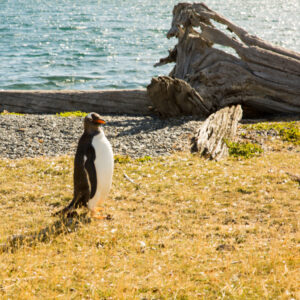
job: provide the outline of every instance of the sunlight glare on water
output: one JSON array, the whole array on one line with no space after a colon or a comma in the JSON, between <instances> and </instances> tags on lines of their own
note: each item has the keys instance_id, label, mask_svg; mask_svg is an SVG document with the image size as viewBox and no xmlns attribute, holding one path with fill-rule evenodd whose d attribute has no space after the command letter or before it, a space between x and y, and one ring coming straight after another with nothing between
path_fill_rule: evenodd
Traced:
<instances>
[{"instance_id":1,"label":"sunlight glare on water","mask_svg":"<svg viewBox=\"0 0 300 300\"><path fill-rule=\"evenodd\" d=\"M0 18L0 51L1 55L0 66L0 89L80 89L85 90L104 89L142 88L148 85L154 75L166 75L171 71L172 65L154 68L153 64L163 57L167 56L167 50L175 45L176 39L168 40L165 36L170 27L173 7L178 1L170 0L153 1L129 0L88 0L84 1L74 0L13 0L6 0L1 2ZM223 1L209 0L205 2L211 9L215 10L248 31L276 44L293 50L300 51L300 0L245 0L241 1L233 0Z\"/></svg>"}]
</instances>

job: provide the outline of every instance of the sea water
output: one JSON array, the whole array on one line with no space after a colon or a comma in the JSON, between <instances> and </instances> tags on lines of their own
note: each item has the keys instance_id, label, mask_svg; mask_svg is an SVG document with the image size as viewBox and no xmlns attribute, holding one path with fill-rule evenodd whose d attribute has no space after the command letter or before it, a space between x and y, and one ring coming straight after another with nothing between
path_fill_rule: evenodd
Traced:
<instances>
[{"instance_id":1,"label":"sea water","mask_svg":"<svg viewBox=\"0 0 300 300\"><path fill-rule=\"evenodd\" d=\"M170 27L173 7L178 1L168 0L25 0L2 0L0 4L0 89L81 89L85 90L100 89L121 89L146 87L150 82L153 76L166 75L171 71L172 65L156 68L152 67L160 58L168 55L167 50L175 45L176 39L167 40L166 34ZM249 32L276 44L293 50L300 51L300 0L206 0L206 5L220 13Z\"/></svg>"}]
</instances>

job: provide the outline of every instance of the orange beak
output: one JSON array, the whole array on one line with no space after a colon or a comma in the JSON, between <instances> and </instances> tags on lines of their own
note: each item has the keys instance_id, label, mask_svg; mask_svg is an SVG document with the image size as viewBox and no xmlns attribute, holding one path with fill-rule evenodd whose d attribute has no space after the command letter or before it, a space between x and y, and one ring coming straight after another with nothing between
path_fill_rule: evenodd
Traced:
<instances>
[{"instance_id":1,"label":"orange beak","mask_svg":"<svg viewBox=\"0 0 300 300\"><path fill-rule=\"evenodd\" d=\"M96 119L98 120L94 120L95 123L103 124L107 123L105 121L101 119Z\"/></svg>"}]
</instances>

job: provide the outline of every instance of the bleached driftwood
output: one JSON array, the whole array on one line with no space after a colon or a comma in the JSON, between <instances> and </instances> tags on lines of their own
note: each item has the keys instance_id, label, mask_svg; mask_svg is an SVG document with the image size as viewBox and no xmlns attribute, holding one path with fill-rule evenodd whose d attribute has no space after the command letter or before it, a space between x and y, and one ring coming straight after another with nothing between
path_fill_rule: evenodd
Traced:
<instances>
[{"instance_id":1,"label":"bleached driftwood","mask_svg":"<svg viewBox=\"0 0 300 300\"><path fill-rule=\"evenodd\" d=\"M221 108L235 104L241 104L245 114L254 116L264 113L300 113L300 53L282 48L267 42L251 34L201 3L179 3L174 7L172 25L167 35L168 38L177 37L178 42L174 49L169 52L169 56L160 60L157 66L173 62L177 63L169 75L173 79L181 79L188 83L198 94L197 98L202 98L206 108L199 105L200 114L205 114L208 107L211 113ZM156 89L155 85L162 85L161 79L154 79L148 89L148 94L154 103L167 101L163 92L159 100L159 94L155 93L155 102L151 92ZM171 93L168 99L168 105L160 105L160 114L167 114L172 101L176 102L177 98ZM219 49L213 48L214 43L234 49L237 55L235 56ZM232 34L227 34L213 25L212 21L225 25Z\"/></svg>"},{"instance_id":2,"label":"bleached driftwood","mask_svg":"<svg viewBox=\"0 0 300 300\"><path fill-rule=\"evenodd\" d=\"M215 113L211 114L205 121L199 129L195 136L193 140L192 151L195 152L197 151L201 155L206 157L210 159L219 160L224 157L228 155L228 148L225 141L228 140L233 140L236 134L237 130L237 126L242 117L242 109L240 105L235 106L227 107L220 110Z\"/></svg>"},{"instance_id":3,"label":"bleached driftwood","mask_svg":"<svg viewBox=\"0 0 300 300\"><path fill-rule=\"evenodd\" d=\"M89 91L67 90L12 90L0 91L0 111L6 110L11 112L30 113L54 113L66 111L74 111L79 110L87 112L92 111L99 112L100 114L105 113L130 114L148 115L150 112L149 107L151 103L147 95L146 89L136 89L134 90L97 90Z\"/></svg>"}]
</instances>

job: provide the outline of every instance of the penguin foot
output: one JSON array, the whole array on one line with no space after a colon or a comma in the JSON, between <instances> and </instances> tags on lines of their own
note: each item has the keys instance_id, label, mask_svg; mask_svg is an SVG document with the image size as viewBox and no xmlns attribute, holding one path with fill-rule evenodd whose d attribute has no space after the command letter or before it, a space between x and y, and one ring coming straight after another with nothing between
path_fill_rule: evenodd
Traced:
<instances>
[{"instance_id":1,"label":"penguin foot","mask_svg":"<svg viewBox=\"0 0 300 300\"><path fill-rule=\"evenodd\" d=\"M105 217L101 215L97 214L101 211L102 211L102 208L98 207L95 207L95 208L91 210L91 217L97 219L101 219L101 220L105 219Z\"/></svg>"},{"instance_id":2,"label":"penguin foot","mask_svg":"<svg viewBox=\"0 0 300 300\"><path fill-rule=\"evenodd\" d=\"M106 219L105 218L105 217L100 215L92 215L92 218L102 220Z\"/></svg>"}]
</instances>

